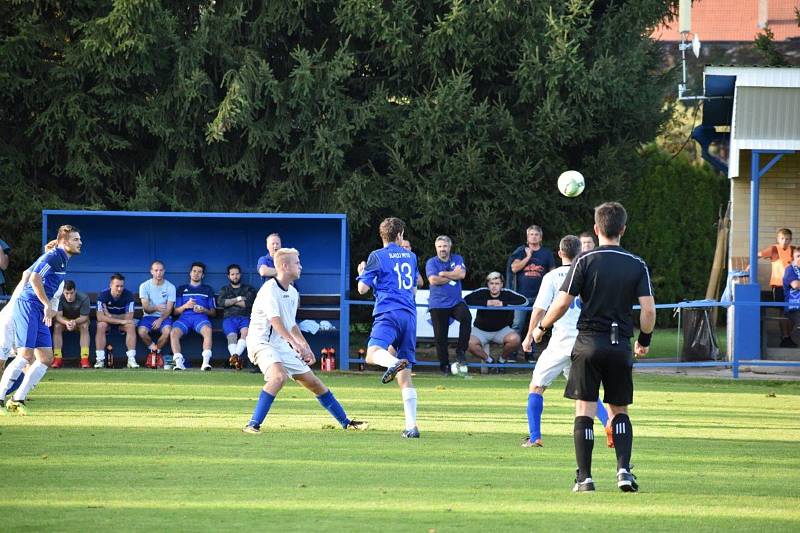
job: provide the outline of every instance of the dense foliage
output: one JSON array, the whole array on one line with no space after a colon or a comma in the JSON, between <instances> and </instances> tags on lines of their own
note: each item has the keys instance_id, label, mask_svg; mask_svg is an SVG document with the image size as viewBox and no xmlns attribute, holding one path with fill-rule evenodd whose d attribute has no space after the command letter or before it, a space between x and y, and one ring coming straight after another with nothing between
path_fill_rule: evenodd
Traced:
<instances>
[{"instance_id":1,"label":"dense foliage","mask_svg":"<svg viewBox=\"0 0 800 533\"><path fill-rule=\"evenodd\" d=\"M624 199L640 172L638 147L653 139L666 117L662 98L673 85L660 71L661 51L647 36L674 4L671 0L467 1L277 1L42 0L0 3L0 159L1 235L15 247L13 270L17 272L36 254L42 208L145 210L343 212L349 215L354 263L379 243L375 228L382 217L392 214L405 218L416 249L424 258L432 254L434 235L452 234L457 251L468 259L475 280L489 269L500 269L530 223L542 224L549 247L564 233L589 229L592 205L607 199ZM586 174L588 189L578 200L560 197L554 185L556 176L568 167ZM653 234L640 242L664 250L663 235Z\"/></svg>"}]
</instances>

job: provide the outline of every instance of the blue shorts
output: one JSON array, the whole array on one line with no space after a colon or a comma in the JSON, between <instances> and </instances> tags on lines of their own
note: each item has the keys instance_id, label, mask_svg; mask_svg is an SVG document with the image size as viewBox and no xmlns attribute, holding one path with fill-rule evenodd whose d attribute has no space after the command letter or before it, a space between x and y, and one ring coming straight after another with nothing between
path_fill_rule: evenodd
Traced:
<instances>
[{"instance_id":1,"label":"blue shorts","mask_svg":"<svg viewBox=\"0 0 800 533\"><path fill-rule=\"evenodd\" d=\"M405 311L392 311L375 315L368 346L378 346L386 350L390 344L397 350L397 357L408 360L411 364L415 364L416 334L416 314Z\"/></svg>"},{"instance_id":2,"label":"blue shorts","mask_svg":"<svg viewBox=\"0 0 800 533\"><path fill-rule=\"evenodd\" d=\"M44 313L44 308L40 302L34 302L21 299L17 299L12 315L13 316L15 335L15 343L18 348L52 348L52 338L49 328L43 323Z\"/></svg>"},{"instance_id":3,"label":"blue shorts","mask_svg":"<svg viewBox=\"0 0 800 533\"><path fill-rule=\"evenodd\" d=\"M159 317L150 315L152 316L144 316L140 319L138 323L138 327L143 327L150 331L160 331L164 328L172 326L172 321L171 317L166 317L162 322L159 328L155 329L153 328L153 324Z\"/></svg>"},{"instance_id":4,"label":"blue shorts","mask_svg":"<svg viewBox=\"0 0 800 533\"><path fill-rule=\"evenodd\" d=\"M188 316L183 315L173 322L173 328L179 329L184 334L188 333L191 328L196 332L200 333L202 328L206 325L210 327L211 324L207 316L203 315L196 314Z\"/></svg>"},{"instance_id":5,"label":"blue shorts","mask_svg":"<svg viewBox=\"0 0 800 533\"><path fill-rule=\"evenodd\" d=\"M223 319L223 331L226 336L230 334L238 333L244 328L248 328L250 323L250 318L245 316L234 316Z\"/></svg>"}]
</instances>

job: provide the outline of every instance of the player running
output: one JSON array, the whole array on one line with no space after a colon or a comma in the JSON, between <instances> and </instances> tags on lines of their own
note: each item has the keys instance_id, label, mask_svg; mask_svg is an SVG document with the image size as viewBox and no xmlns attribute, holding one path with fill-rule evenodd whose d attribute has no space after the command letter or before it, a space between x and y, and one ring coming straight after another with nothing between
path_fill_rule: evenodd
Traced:
<instances>
[{"instance_id":1,"label":"player running","mask_svg":"<svg viewBox=\"0 0 800 533\"><path fill-rule=\"evenodd\" d=\"M363 430L369 426L366 422L349 419L341 405L333 394L311 370L309 366L315 362L315 357L296 323L296 313L299 301L299 293L291 283L300 278L301 268L298 250L291 248L281 248L274 254L274 260L277 274L261 287L253 304L249 332L246 340L249 359L264 373L265 384L261 392L251 419L242 431L251 434L258 434L274 400L289 376L315 394L319 402L340 424L344 429Z\"/></svg>"},{"instance_id":2,"label":"player running","mask_svg":"<svg viewBox=\"0 0 800 533\"><path fill-rule=\"evenodd\" d=\"M541 431L541 417L543 410L543 394L561 371L568 379L571 362L571 353L578 333L577 326L581 308L580 298L576 298L563 317L554 324L552 335L547 347L537 361L529 387L527 410L529 437L522 442L523 447L543 447ZM560 241L558 254L563 265L544 275L540 290L534 302L527 335L523 342L523 351L529 352L532 346L534 333L546 311L553 301L564 281L574 258L581 252L581 240L577 237L568 234ZM608 446L613 448L613 441L610 429L607 425L608 415L601 401L597 400L597 416L606 429Z\"/></svg>"},{"instance_id":3,"label":"player running","mask_svg":"<svg viewBox=\"0 0 800 533\"><path fill-rule=\"evenodd\" d=\"M17 347L17 358L6 368L0 381L0 408L18 412L23 415L27 414L25 400L28 394L42 379L53 360L52 340L49 328L56 313L51 301L63 283L69 258L80 253L82 245L80 234L77 228L65 224L59 228L56 240L58 244L55 248L43 254L30 268L30 276L14 305L13 312L15 343ZM29 363L30 366L13 398L6 403L5 398L10 387Z\"/></svg>"},{"instance_id":4,"label":"player running","mask_svg":"<svg viewBox=\"0 0 800 533\"><path fill-rule=\"evenodd\" d=\"M416 423L417 394L412 382L411 367L415 362L416 334L416 314L415 295L418 272L416 254L401 247L404 236L405 224L400 218L390 217L381 222L379 232L384 247L370 253L367 261L358 264L358 292L366 295L372 288L376 300L373 312L374 320L366 356L366 362L387 368L382 378L382 383L388 383L396 377L401 390L405 416L405 429L401 435L405 438L419 438L420 434ZM397 358L388 351L390 345L396 350Z\"/></svg>"}]
</instances>

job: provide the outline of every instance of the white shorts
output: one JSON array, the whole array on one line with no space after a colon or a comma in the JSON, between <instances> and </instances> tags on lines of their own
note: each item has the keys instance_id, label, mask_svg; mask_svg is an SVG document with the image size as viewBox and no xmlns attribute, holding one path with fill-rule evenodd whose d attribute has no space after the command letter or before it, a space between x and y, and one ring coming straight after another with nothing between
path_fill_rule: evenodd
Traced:
<instances>
[{"instance_id":1,"label":"white shorts","mask_svg":"<svg viewBox=\"0 0 800 533\"><path fill-rule=\"evenodd\" d=\"M532 385L540 387L549 387L558 375L563 372L564 377L568 379L571 362L571 354L575 339L571 339L569 343L560 344L552 343L542 352L536 363L532 376Z\"/></svg>"},{"instance_id":2,"label":"white shorts","mask_svg":"<svg viewBox=\"0 0 800 533\"><path fill-rule=\"evenodd\" d=\"M259 367L266 379L269 368L276 363L281 363L283 367L290 377L307 373L311 371L310 367L303 361L299 357L295 351L290 349L286 350L281 350L269 345L255 345L252 350L248 347L248 357L252 363Z\"/></svg>"},{"instance_id":3,"label":"white shorts","mask_svg":"<svg viewBox=\"0 0 800 533\"><path fill-rule=\"evenodd\" d=\"M471 332L471 336L475 336L479 341L486 353L489 354L489 343L503 344L505 337L510 333L516 332L511 327L507 326L497 331L485 331L473 326Z\"/></svg>"}]
</instances>

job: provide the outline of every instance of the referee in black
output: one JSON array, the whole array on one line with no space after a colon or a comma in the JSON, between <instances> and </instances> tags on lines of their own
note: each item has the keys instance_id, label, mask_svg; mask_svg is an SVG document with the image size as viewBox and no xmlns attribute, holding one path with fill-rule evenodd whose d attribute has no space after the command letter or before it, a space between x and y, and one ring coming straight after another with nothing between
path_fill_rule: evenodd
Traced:
<instances>
[{"instance_id":1,"label":"referee in black","mask_svg":"<svg viewBox=\"0 0 800 533\"><path fill-rule=\"evenodd\" d=\"M630 469L633 436L632 425L626 409L633 401L633 384L632 375L633 357L630 340L634 332L632 305L640 304L640 333L635 345L636 356L648 353L656 316L654 299L648 267L644 261L620 247L620 240L626 229L627 213L619 202L606 202L595 208L595 232L598 236L600 246L578 256L566 278L561 290L534 333L534 340L539 343L543 336L571 305L576 296L580 297L582 308L577 326L578 334L571 357L572 364L564 396L576 400L576 416L574 422L574 441L578 470L573 492L593 492L595 488L591 475L592 452L594 440L593 425L600 384L604 387L604 403L608 404L612 419L613 437L617 459L617 485L623 492L637 492L638 484Z\"/></svg>"}]
</instances>

